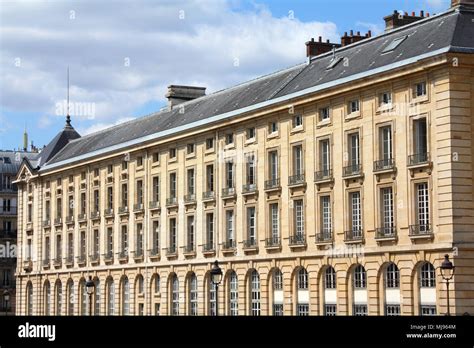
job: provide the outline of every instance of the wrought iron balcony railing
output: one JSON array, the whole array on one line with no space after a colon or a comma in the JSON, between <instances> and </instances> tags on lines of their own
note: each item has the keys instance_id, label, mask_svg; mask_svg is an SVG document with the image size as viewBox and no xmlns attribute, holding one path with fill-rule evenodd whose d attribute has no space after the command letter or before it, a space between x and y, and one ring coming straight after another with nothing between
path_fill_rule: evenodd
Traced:
<instances>
[{"instance_id":1,"label":"wrought iron balcony railing","mask_svg":"<svg viewBox=\"0 0 474 348\"><path fill-rule=\"evenodd\" d=\"M429 153L417 153L419 154L415 154L408 156L408 166L412 166L429 163L430 159Z\"/></svg>"},{"instance_id":2,"label":"wrought iron balcony railing","mask_svg":"<svg viewBox=\"0 0 474 348\"><path fill-rule=\"evenodd\" d=\"M378 239L392 239L397 237L397 231L395 226L384 226L386 227L382 227L376 228L376 234L375 238Z\"/></svg>"},{"instance_id":3,"label":"wrought iron balcony railing","mask_svg":"<svg viewBox=\"0 0 474 348\"><path fill-rule=\"evenodd\" d=\"M280 247L281 245L281 238L277 236L272 236L274 237L267 238L265 241L266 243L266 247Z\"/></svg>"},{"instance_id":4,"label":"wrought iron balcony railing","mask_svg":"<svg viewBox=\"0 0 474 348\"><path fill-rule=\"evenodd\" d=\"M374 161L374 172L382 171L386 170L390 170L395 168L395 159L393 158L389 158L385 159Z\"/></svg>"},{"instance_id":5,"label":"wrought iron balcony railing","mask_svg":"<svg viewBox=\"0 0 474 348\"><path fill-rule=\"evenodd\" d=\"M281 187L280 184L280 179L278 178L273 178L275 179L266 180L265 183L265 190L279 189Z\"/></svg>"},{"instance_id":6,"label":"wrought iron balcony railing","mask_svg":"<svg viewBox=\"0 0 474 348\"><path fill-rule=\"evenodd\" d=\"M347 177L361 175L362 173L362 165L360 164L351 164L351 165L343 167L343 177Z\"/></svg>"},{"instance_id":7,"label":"wrought iron balcony railing","mask_svg":"<svg viewBox=\"0 0 474 348\"><path fill-rule=\"evenodd\" d=\"M305 175L303 174L295 174L297 175L289 176L289 185L292 186L301 185L305 184Z\"/></svg>"}]
</instances>

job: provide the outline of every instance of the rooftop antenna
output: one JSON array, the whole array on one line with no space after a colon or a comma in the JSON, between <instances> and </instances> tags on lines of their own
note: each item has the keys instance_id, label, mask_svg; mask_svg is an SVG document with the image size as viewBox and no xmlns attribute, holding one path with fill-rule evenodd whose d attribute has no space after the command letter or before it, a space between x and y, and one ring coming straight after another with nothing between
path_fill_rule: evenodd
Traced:
<instances>
[{"instance_id":1,"label":"rooftop antenna","mask_svg":"<svg viewBox=\"0 0 474 348\"><path fill-rule=\"evenodd\" d=\"M71 119L69 113L69 91L70 87L69 78L69 65L67 68L67 112L66 123L66 127L71 127Z\"/></svg>"}]
</instances>

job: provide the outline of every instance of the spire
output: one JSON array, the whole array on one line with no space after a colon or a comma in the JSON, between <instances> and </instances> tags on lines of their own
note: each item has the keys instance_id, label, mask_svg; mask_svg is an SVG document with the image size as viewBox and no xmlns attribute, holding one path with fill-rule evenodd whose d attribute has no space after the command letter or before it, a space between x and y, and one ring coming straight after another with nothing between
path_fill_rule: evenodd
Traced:
<instances>
[{"instance_id":1,"label":"spire","mask_svg":"<svg viewBox=\"0 0 474 348\"><path fill-rule=\"evenodd\" d=\"M25 128L23 136L23 151L25 151L26 152L28 148L28 135L26 126L26 122L25 124Z\"/></svg>"},{"instance_id":2,"label":"spire","mask_svg":"<svg viewBox=\"0 0 474 348\"><path fill-rule=\"evenodd\" d=\"M66 123L65 128L72 128L71 123L71 118L69 114L69 91L70 87L69 78L69 65L67 68L67 110Z\"/></svg>"}]
</instances>

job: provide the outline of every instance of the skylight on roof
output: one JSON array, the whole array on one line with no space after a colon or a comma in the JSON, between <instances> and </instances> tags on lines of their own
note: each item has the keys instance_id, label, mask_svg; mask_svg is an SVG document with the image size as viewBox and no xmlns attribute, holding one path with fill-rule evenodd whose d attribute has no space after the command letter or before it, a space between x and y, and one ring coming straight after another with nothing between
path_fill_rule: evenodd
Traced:
<instances>
[{"instance_id":1,"label":"skylight on roof","mask_svg":"<svg viewBox=\"0 0 474 348\"><path fill-rule=\"evenodd\" d=\"M396 49L407 37L408 36L404 36L393 40L391 43L386 46L382 52L383 53L391 52L392 51Z\"/></svg>"},{"instance_id":2,"label":"skylight on roof","mask_svg":"<svg viewBox=\"0 0 474 348\"><path fill-rule=\"evenodd\" d=\"M331 62L327 68L325 69L328 70L333 69L342 59L342 57L336 57L334 58L333 58Z\"/></svg>"}]
</instances>

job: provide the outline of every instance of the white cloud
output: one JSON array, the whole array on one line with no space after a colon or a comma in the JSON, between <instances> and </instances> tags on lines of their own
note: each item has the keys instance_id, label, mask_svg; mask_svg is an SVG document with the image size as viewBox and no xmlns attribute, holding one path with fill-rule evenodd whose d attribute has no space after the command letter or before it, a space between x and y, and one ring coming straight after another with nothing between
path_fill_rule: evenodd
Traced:
<instances>
[{"instance_id":1,"label":"white cloud","mask_svg":"<svg viewBox=\"0 0 474 348\"><path fill-rule=\"evenodd\" d=\"M430 7L434 10L438 10L436 11L443 10L449 8L450 4L450 1L448 0L425 0L425 4Z\"/></svg>"},{"instance_id":2,"label":"white cloud","mask_svg":"<svg viewBox=\"0 0 474 348\"><path fill-rule=\"evenodd\" d=\"M276 18L263 6L256 5L252 11L236 11L231 2L221 1L155 1L139 0L132 2L117 1L112 4L88 0L80 2L7 2L0 7L2 50L0 78L4 87L0 102L2 107L13 112L33 111L44 114L39 121L39 127L48 127L47 117L55 117L55 105L66 97L66 68L70 66L72 103L94 103L96 126L83 129L86 133L115 123L115 119L123 119L145 104L163 100L167 84L194 84L207 86L209 93L273 71L305 61L305 42L312 37L322 36L332 41L339 40L336 25L330 22L302 22L297 19ZM88 124L79 117L72 116L76 127ZM71 10L75 16L71 20Z\"/></svg>"}]
</instances>

